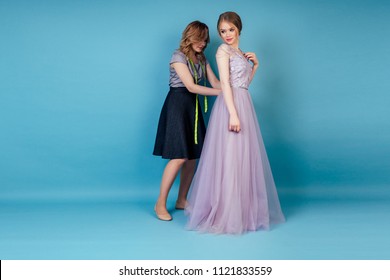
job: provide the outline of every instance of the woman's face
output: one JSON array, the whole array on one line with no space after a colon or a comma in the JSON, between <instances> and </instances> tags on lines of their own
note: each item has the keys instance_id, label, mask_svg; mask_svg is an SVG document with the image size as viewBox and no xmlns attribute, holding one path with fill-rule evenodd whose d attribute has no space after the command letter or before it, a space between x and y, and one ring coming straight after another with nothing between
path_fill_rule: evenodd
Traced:
<instances>
[{"instance_id":1,"label":"woman's face","mask_svg":"<svg viewBox=\"0 0 390 280\"><path fill-rule=\"evenodd\" d=\"M225 43L229 45L236 46L238 46L239 36L239 32L237 27L233 24L229 22L223 21L222 21L219 26L219 32L220 36Z\"/></svg>"},{"instance_id":2,"label":"woman's face","mask_svg":"<svg viewBox=\"0 0 390 280\"><path fill-rule=\"evenodd\" d=\"M203 40L192 43L192 45L191 45L193 50L197 53L199 53L203 52L203 51L207 44L207 40L205 40L207 39Z\"/></svg>"}]
</instances>

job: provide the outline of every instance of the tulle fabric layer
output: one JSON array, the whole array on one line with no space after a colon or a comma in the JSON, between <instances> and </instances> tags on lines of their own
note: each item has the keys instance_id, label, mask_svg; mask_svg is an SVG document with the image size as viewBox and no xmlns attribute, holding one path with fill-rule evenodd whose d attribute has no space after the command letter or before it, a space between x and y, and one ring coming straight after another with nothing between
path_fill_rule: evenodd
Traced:
<instances>
[{"instance_id":1,"label":"tulle fabric layer","mask_svg":"<svg viewBox=\"0 0 390 280\"><path fill-rule=\"evenodd\" d=\"M268 230L273 223L282 223L284 219L274 181L253 104L248 90L241 88L233 88L233 95L236 108L240 118L241 132L235 133L228 130L229 116L222 94L217 98L213 107L199 164L191 186L186 213L189 217L187 227L191 230L198 230L203 232L236 234L263 229Z\"/></svg>"}]
</instances>

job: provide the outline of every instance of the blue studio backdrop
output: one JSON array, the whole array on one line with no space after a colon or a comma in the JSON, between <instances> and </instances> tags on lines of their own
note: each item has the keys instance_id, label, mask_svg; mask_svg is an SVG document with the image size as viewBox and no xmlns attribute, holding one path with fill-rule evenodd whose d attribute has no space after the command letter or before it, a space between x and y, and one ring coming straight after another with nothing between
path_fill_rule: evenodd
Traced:
<instances>
[{"instance_id":1,"label":"blue studio backdrop","mask_svg":"<svg viewBox=\"0 0 390 280\"><path fill-rule=\"evenodd\" d=\"M216 29L218 14L231 9L241 15L243 22L240 49L256 52L260 62L260 68L250 88L277 186L280 193L333 195L338 192L348 195L388 194L390 163L388 157L390 150L389 98L390 86L390 3L386 1L286 1L205 1L124 1L0 0L0 201L32 199L89 199L113 197L126 199L135 195L157 195L161 176L166 161L152 155L159 113L168 90L169 62L172 52L178 47L182 31L190 21L199 20L209 25L211 38L206 54L216 74L215 52L220 42Z\"/></svg>"}]
</instances>

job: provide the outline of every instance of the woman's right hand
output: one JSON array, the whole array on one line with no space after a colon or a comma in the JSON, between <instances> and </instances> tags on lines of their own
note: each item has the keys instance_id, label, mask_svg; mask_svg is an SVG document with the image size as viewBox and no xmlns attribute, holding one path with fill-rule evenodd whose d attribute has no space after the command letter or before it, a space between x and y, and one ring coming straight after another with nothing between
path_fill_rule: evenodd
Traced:
<instances>
[{"instance_id":1,"label":"woman's right hand","mask_svg":"<svg viewBox=\"0 0 390 280\"><path fill-rule=\"evenodd\" d=\"M241 128L240 125L240 121L237 115L230 115L229 124L229 130L237 133L240 132Z\"/></svg>"}]
</instances>

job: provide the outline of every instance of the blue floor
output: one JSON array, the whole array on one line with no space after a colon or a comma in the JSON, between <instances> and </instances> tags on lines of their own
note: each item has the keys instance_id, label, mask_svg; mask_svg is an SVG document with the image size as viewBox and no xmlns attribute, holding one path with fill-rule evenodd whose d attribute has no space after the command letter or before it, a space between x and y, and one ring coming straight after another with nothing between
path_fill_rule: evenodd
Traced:
<instances>
[{"instance_id":1,"label":"blue floor","mask_svg":"<svg viewBox=\"0 0 390 280\"><path fill-rule=\"evenodd\" d=\"M137 195L128 195L83 199L11 199L0 201L0 259L146 259L337 259L390 259L390 200L388 196L373 197L361 195L353 197L317 195L299 195L281 191L280 198L287 222L268 231L258 231L239 236L213 235L184 230L186 219L183 211L172 211L174 220L170 222L163 222L156 219L153 212L155 194ZM174 200L169 200L170 205L174 206Z\"/></svg>"}]
</instances>

